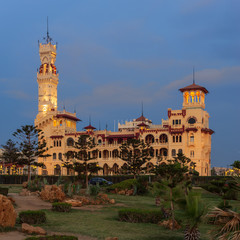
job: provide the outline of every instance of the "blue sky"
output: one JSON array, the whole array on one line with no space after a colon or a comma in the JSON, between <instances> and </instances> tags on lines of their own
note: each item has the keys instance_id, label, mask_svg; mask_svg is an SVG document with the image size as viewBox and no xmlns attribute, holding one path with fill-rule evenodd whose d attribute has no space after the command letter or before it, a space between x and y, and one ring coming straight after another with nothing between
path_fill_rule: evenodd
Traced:
<instances>
[{"instance_id":1,"label":"blue sky","mask_svg":"<svg viewBox=\"0 0 240 240\"><path fill-rule=\"evenodd\" d=\"M144 101L144 114L155 123L160 123L162 118L167 119L167 108L178 109L182 106L182 97L178 89L190 84L192 80L192 69L195 65L196 82L208 89L210 93L206 100L206 109L210 114L210 127L216 132L212 137L212 166L226 166L239 159L240 151L239 129L240 111L239 103L240 77L240 0L181 0L177 1L155 0L73 0L69 1L57 0L44 0L40 1L24 0L10 0L0 2L0 28L1 32L0 73L0 101L1 105L0 132L0 144L4 144L14 131L22 125L32 124L37 113L37 89L36 72L40 64L37 41L46 35L46 17L49 16L49 27L50 35L58 44L58 52L56 64L60 75L58 90L58 104L60 111L65 104L67 111L72 111L76 108L78 117L83 120L78 126L78 131L88 124L89 114L92 119L92 124L98 127L100 120L102 129L108 124L108 128L113 130L114 121L131 119L139 116L141 112L141 102Z\"/></svg>"}]
</instances>

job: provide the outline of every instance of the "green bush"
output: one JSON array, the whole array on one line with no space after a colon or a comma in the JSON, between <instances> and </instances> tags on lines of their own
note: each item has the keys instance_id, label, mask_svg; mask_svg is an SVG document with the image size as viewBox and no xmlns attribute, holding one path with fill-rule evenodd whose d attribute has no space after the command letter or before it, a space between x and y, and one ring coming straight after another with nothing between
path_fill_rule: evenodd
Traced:
<instances>
[{"instance_id":1,"label":"green bush","mask_svg":"<svg viewBox=\"0 0 240 240\"><path fill-rule=\"evenodd\" d=\"M230 202L225 200L225 202L223 201L220 202L217 207L225 211L225 210L232 209L232 206L228 203Z\"/></svg>"},{"instance_id":2,"label":"green bush","mask_svg":"<svg viewBox=\"0 0 240 240\"><path fill-rule=\"evenodd\" d=\"M110 191L117 189L119 190L123 190L127 189L129 190L134 188L134 184L135 185L137 184L137 180L135 179L128 179L126 180L125 180L119 183L111 185L112 186L107 187L107 190Z\"/></svg>"},{"instance_id":3,"label":"green bush","mask_svg":"<svg viewBox=\"0 0 240 240\"><path fill-rule=\"evenodd\" d=\"M162 211L157 210L151 210L133 209L123 209L118 212L120 222L121 221L135 223L157 223L163 219L163 216Z\"/></svg>"},{"instance_id":4,"label":"green bush","mask_svg":"<svg viewBox=\"0 0 240 240\"><path fill-rule=\"evenodd\" d=\"M135 194L139 195L143 195L147 193L148 191L148 177L144 176L142 176L138 178L136 184L134 186L135 190L136 188L135 192L136 190Z\"/></svg>"},{"instance_id":5,"label":"green bush","mask_svg":"<svg viewBox=\"0 0 240 240\"><path fill-rule=\"evenodd\" d=\"M101 189L99 185L100 184L94 185L90 185L92 184L88 185L88 187L86 193L91 196L97 196Z\"/></svg>"},{"instance_id":6,"label":"green bush","mask_svg":"<svg viewBox=\"0 0 240 240\"><path fill-rule=\"evenodd\" d=\"M7 196L8 195L8 191L9 189L8 188L4 188L0 187L0 194Z\"/></svg>"},{"instance_id":7,"label":"green bush","mask_svg":"<svg viewBox=\"0 0 240 240\"><path fill-rule=\"evenodd\" d=\"M74 236L57 235L56 235L51 235L53 236L45 236L33 237L29 237L24 240L78 240L78 238Z\"/></svg>"},{"instance_id":8,"label":"green bush","mask_svg":"<svg viewBox=\"0 0 240 240\"><path fill-rule=\"evenodd\" d=\"M72 206L71 205L71 204L63 202L56 202L52 204L52 209L53 211L62 212L70 212Z\"/></svg>"},{"instance_id":9,"label":"green bush","mask_svg":"<svg viewBox=\"0 0 240 240\"><path fill-rule=\"evenodd\" d=\"M22 223L34 224L45 223L46 221L46 216L45 212L41 211L23 211L19 213L19 222Z\"/></svg>"}]
</instances>

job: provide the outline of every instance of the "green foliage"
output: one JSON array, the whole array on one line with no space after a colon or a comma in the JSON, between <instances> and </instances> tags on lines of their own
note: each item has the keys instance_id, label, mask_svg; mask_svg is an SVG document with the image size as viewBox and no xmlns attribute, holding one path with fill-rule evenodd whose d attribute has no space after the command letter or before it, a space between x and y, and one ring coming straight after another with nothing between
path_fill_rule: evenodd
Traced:
<instances>
[{"instance_id":1,"label":"green foliage","mask_svg":"<svg viewBox=\"0 0 240 240\"><path fill-rule=\"evenodd\" d=\"M13 227L4 227L0 225L0 233L3 232L7 232L14 231L17 230Z\"/></svg>"},{"instance_id":2,"label":"green foliage","mask_svg":"<svg viewBox=\"0 0 240 240\"><path fill-rule=\"evenodd\" d=\"M91 185L88 185L88 187L86 191L87 194L91 196L97 196L101 189L99 185L100 184L93 185L89 184Z\"/></svg>"},{"instance_id":3,"label":"green foliage","mask_svg":"<svg viewBox=\"0 0 240 240\"><path fill-rule=\"evenodd\" d=\"M157 223L163 219L163 216L162 211L137 209L121 209L123 210L119 210L118 214L120 222L121 221L135 223Z\"/></svg>"},{"instance_id":4,"label":"green foliage","mask_svg":"<svg viewBox=\"0 0 240 240\"><path fill-rule=\"evenodd\" d=\"M107 190L110 191L117 189L119 190L123 190L128 189L128 190L133 189L134 185L135 185L137 184L137 180L135 179L128 179L126 180L125 180L119 183L111 185L112 186L107 187Z\"/></svg>"},{"instance_id":5,"label":"green foliage","mask_svg":"<svg viewBox=\"0 0 240 240\"><path fill-rule=\"evenodd\" d=\"M222 200L217 206L218 208L224 210L224 211L228 209L232 209L232 206L228 203L230 202L226 200Z\"/></svg>"},{"instance_id":6,"label":"green foliage","mask_svg":"<svg viewBox=\"0 0 240 240\"><path fill-rule=\"evenodd\" d=\"M74 195L79 195L80 193L80 189L81 191L82 186L81 184L68 182L69 183L65 183L63 186L63 189L65 193L66 194L70 197L72 197Z\"/></svg>"},{"instance_id":7,"label":"green foliage","mask_svg":"<svg viewBox=\"0 0 240 240\"><path fill-rule=\"evenodd\" d=\"M30 179L30 167L32 164L36 166L44 166L44 164L42 163L37 163L35 158L48 157L51 155L45 153L48 149L46 145L46 143L42 130L36 128L35 126L31 125L24 125L26 126L21 126L21 128L16 130L13 134L14 137L20 141L18 143L17 141L19 153L20 155L18 159L17 164L24 165L28 166L28 182Z\"/></svg>"},{"instance_id":8,"label":"green foliage","mask_svg":"<svg viewBox=\"0 0 240 240\"><path fill-rule=\"evenodd\" d=\"M53 236L46 236L30 237L24 239L26 240L78 240L78 238L74 236L57 235L51 235Z\"/></svg>"},{"instance_id":9,"label":"green foliage","mask_svg":"<svg viewBox=\"0 0 240 240\"><path fill-rule=\"evenodd\" d=\"M2 149L2 154L0 156L0 160L4 162L5 163L10 163L14 164L18 163L20 156L19 150L14 142L10 139L6 142L6 145L1 145Z\"/></svg>"},{"instance_id":10,"label":"green foliage","mask_svg":"<svg viewBox=\"0 0 240 240\"><path fill-rule=\"evenodd\" d=\"M0 187L0 194L7 196L8 194L9 189L4 187Z\"/></svg>"},{"instance_id":11,"label":"green foliage","mask_svg":"<svg viewBox=\"0 0 240 240\"><path fill-rule=\"evenodd\" d=\"M41 223L45 223L46 221L46 216L45 212L41 211L23 211L19 213L19 219L20 223L37 224Z\"/></svg>"},{"instance_id":12,"label":"green foliage","mask_svg":"<svg viewBox=\"0 0 240 240\"><path fill-rule=\"evenodd\" d=\"M147 162L153 157L151 157L152 147L150 147L150 144L145 144L142 140L134 139L128 139L128 141L127 142L123 142L121 146L120 147L120 153L119 158L120 158L127 163L122 166L121 171L126 174L133 174L135 179L135 176L140 174L141 172L147 168L142 166Z\"/></svg>"},{"instance_id":13,"label":"green foliage","mask_svg":"<svg viewBox=\"0 0 240 240\"><path fill-rule=\"evenodd\" d=\"M36 176L33 180L28 181L27 189L33 192L36 191L41 191L42 187L43 189L44 184L42 180Z\"/></svg>"},{"instance_id":14,"label":"green foliage","mask_svg":"<svg viewBox=\"0 0 240 240\"><path fill-rule=\"evenodd\" d=\"M72 206L71 205L71 204L63 202L56 202L52 204L52 209L53 211L62 212L70 212Z\"/></svg>"},{"instance_id":15,"label":"green foliage","mask_svg":"<svg viewBox=\"0 0 240 240\"><path fill-rule=\"evenodd\" d=\"M136 184L134 186L136 193L133 195L143 195L147 193L148 193L148 178L144 176L140 176L142 177L138 177L137 180Z\"/></svg>"}]
</instances>

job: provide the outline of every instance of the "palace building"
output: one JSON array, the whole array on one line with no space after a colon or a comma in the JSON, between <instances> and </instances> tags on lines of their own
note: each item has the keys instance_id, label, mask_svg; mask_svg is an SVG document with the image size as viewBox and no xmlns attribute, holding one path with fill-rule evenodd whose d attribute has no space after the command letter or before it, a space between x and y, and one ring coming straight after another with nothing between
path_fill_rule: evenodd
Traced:
<instances>
[{"instance_id":1,"label":"palace building","mask_svg":"<svg viewBox=\"0 0 240 240\"><path fill-rule=\"evenodd\" d=\"M149 168L157 163L157 156L162 156L163 160L171 159L179 153L184 154L196 163L196 169L201 176L209 176L211 168L211 136L213 132L209 127L209 115L205 108L205 98L208 93L207 89L194 83L188 86L179 89L183 96L183 102L182 109L176 110L168 109L168 119L162 120L161 124L154 125L151 120L147 119L143 114L132 121L127 121L123 124L118 123L118 131L114 132L106 130L97 130L90 124L84 128L84 131L77 131L77 122L81 120L73 113L65 111L58 111L57 94L57 88L59 80L59 76L55 64L57 52L56 47L51 40L47 32L46 43L39 43L39 50L41 65L37 73L38 91L38 113L35 120L35 126L43 130L47 144L49 148L48 153L52 156L44 159L40 158L37 160L44 163L45 167L39 170L39 174L48 175L67 175L74 174L62 166L62 161L65 153L72 149L73 143L77 140L80 135L87 134L94 138L98 149L98 156L96 160L103 169L98 173L101 175L118 174L118 171L125 162L118 157L119 147L124 140L131 139L140 139L151 144L154 150L152 157L147 166Z\"/></svg>"}]
</instances>

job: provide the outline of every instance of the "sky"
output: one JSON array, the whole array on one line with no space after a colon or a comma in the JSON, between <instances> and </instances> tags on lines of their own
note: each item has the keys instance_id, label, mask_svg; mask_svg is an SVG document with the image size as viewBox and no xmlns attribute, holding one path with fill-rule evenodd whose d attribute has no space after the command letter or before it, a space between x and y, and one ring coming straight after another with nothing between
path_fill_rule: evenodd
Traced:
<instances>
[{"instance_id":1,"label":"sky","mask_svg":"<svg viewBox=\"0 0 240 240\"><path fill-rule=\"evenodd\" d=\"M37 104L38 98L37 69L41 65L38 50L38 40L42 41L46 34L46 20L48 15L49 23L49 32L54 42L58 42L56 66L59 72L58 99L58 109L62 110L64 105L66 110L72 112L76 109L77 115L82 121L78 125L78 131L89 124L89 115L94 126L114 130L114 122L129 120L141 116L141 101L144 106L144 115L156 124L160 124L162 119L167 119L167 108L182 109L182 94L177 90L192 83L192 72L194 66L196 83L207 88L210 93L206 96L206 109L210 115L210 126L215 132L212 136L212 166L227 167L236 160L240 160L240 106L240 13L240 0L177 0L173 1L159 0L70 0L43 0L39 1L25 0L12 0L6 1L0 0L0 29L1 33L0 70L0 104L1 108L0 127L0 144L5 144L15 130L24 124L33 124L38 108Z\"/></svg>"}]
</instances>

